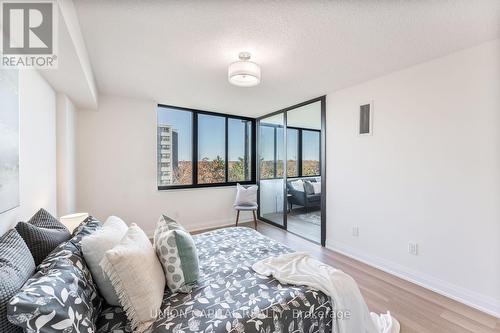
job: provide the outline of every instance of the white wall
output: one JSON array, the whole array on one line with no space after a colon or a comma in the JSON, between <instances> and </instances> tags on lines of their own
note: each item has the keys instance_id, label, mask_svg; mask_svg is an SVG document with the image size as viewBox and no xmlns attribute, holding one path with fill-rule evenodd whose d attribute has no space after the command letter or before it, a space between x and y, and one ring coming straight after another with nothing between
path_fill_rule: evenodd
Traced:
<instances>
[{"instance_id":1,"label":"white wall","mask_svg":"<svg viewBox=\"0 0 500 333\"><path fill-rule=\"evenodd\" d=\"M375 265L489 312L500 316L500 41L497 40L385 76L356 86L327 95L327 246ZM369 100L374 100L374 136L356 136L358 108L360 104ZM410 241L419 244L419 256L408 255L407 248ZM351 237L353 226L359 226L359 237Z\"/></svg>"},{"instance_id":2,"label":"white wall","mask_svg":"<svg viewBox=\"0 0 500 333\"><path fill-rule=\"evenodd\" d=\"M65 94L59 93L57 96L57 108L56 112L57 136L57 201L58 215L61 216L68 214L74 213L76 208L76 165L75 161L76 155L75 148L75 114L76 110L71 100Z\"/></svg>"},{"instance_id":3,"label":"white wall","mask_svg":"<svg viewBox=\"0 0 500 333\"><path fill-rule=\"evenodd\" d=\"M55 215L57 206L56 189L56 95L50 86L35 70L21 70L19 74L20 120L20 206L12 210L0 215L0 235L21 220L29 219L39 208L44 208Z\"/></svg>"},{"instance_id":4,"label":"white wall","mask_svg":"<svg viewBox=\"0 0 500 333\"><path fill-rule=\"evenodd\" d=\"M156 182L156 102L119 97L99 96L99 111L89 111L83 110L77 112L77 210L85 211L103 220L113 214L121 217L128 223L136 223L148 233L152 233L160 214L165 213L174 218L191 230L232 223L236 220L232 206L236 192L235 187L200 189L157 191Z\"/></svg>"}]
</instances>

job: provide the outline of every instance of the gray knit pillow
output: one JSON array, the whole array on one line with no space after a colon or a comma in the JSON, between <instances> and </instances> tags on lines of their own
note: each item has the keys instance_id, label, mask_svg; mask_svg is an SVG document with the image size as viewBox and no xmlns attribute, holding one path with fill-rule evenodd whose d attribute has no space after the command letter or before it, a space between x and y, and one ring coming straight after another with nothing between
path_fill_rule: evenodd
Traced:
<instances>
[{"instance_id":1,"label":"gray knit pillow","mask_svg":"<svg viewBox=\"0 0 500 333\"><path fill-rule=\"evenodd\" d=\"M20 289L26 281L35 272L35 264L32 256L28 248L23 240L16 230L12 229L0 237L0 327L0 332L7 333L22 332L22 329L10 323L7 318L7 305L9 301Z\"/></svg>"},{"instance_id":2,"label":"gray knit pillow","mask_svg":"<svg viewBox=\"0 0 500 333\"><path fill-rule=\"evenodd\" d=\"M49 253L57 246L71 237L71 235L66 227L54 217L44 209L42 207L27 223L23 222L19 222L16 226L16 229L19 233L26 243L32 254L36 265L38 266Z\"/></svg>"},{"instance_id":3,"label":"gray knit pillow","mask_svg":"<svg viewBox=\"0 0 500 333\"><path fill-rule=\"evenodd\" d=\"M45 228L23 222L19 222L15 227L27 245L37 266L46 258L48 254L60 244L70 239L71 235L67 229L53 229Z\"/></svg>"},{"instance_id":4,"label":"gray knit pillow","mask_svg":"<svg viewBox=\"0 0 500 333\"><path fill-rule=\"evenodd\" d=\"M41 208L38 212L33 215L28 222L28 223L39 227L51 229L59 229L68 231L68 229L60 222L53 216L48 212L45 209Z\"/></svg>"}]
</instances>

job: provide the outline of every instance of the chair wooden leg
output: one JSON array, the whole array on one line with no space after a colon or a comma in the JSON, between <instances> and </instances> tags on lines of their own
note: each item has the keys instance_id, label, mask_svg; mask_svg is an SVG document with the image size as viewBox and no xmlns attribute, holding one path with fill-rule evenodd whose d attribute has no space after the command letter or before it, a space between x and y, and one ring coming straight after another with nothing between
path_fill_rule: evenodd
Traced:
<instances>
[{"instance_id":1,"label":"chair wooden leg","mask_svg":"<svg viewBox=\"0 0 500 333\"><path fill-rule=\"evenodd\" d=\"M257 224L256 213L254 209L252 212L253 213L254 225L254 229L257 230Z\"/></svg>"},{"instance_id":2,"label":"chair wooden leg","mask_svg":"<svg viewBox=\"0 0 500 333\"><path fill-rule=\"evenodd\" d=\"M237 226L238 226L240 211L241 210L237 210L236 225Z\"/></svg>"}]
</instances>

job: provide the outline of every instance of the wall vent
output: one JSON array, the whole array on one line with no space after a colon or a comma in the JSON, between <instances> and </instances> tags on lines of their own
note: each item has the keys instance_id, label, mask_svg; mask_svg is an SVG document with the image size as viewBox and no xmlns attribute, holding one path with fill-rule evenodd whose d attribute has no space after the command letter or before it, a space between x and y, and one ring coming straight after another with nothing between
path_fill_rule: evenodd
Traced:
<instances>
[{"instance_id":1,"label":"wall vent","mask_svg":"<svg viewBox=\"0 0 500 333\"><path fill-rule=\"evenodd\" d=\"M361 135L368 135L372 134L372 124L373 120L372 111L372 103L368 103L360 105L359 112L359 130L358 134Z\"/></svg>"}]
</instances>

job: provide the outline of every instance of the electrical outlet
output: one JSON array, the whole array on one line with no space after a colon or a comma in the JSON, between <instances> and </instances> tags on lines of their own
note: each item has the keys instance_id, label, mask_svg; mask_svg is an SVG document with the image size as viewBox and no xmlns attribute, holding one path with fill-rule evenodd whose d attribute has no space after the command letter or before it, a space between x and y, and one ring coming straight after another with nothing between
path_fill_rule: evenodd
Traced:
<instances>
[{"instance_id":1,"label":"electrical outlet","mask_svg":"<svg viewBox=\"0 0 500 333\"><path fill-rule=\"evenodd\" d=\"M408 245L408 253L414 255L418 255L418 244L416 243L411 243L411 241Z\"/></svg>"},{"instance_id":2,"label":"electrical outlet","mask_svg":"<svg viewBox=\"0 0 500 333\"><path fill-rule=\"evenodd\" d=\"M352 236L355 237L359 237L359 227L356 226L352 228Z\"/></svg>"}]
</instances>

